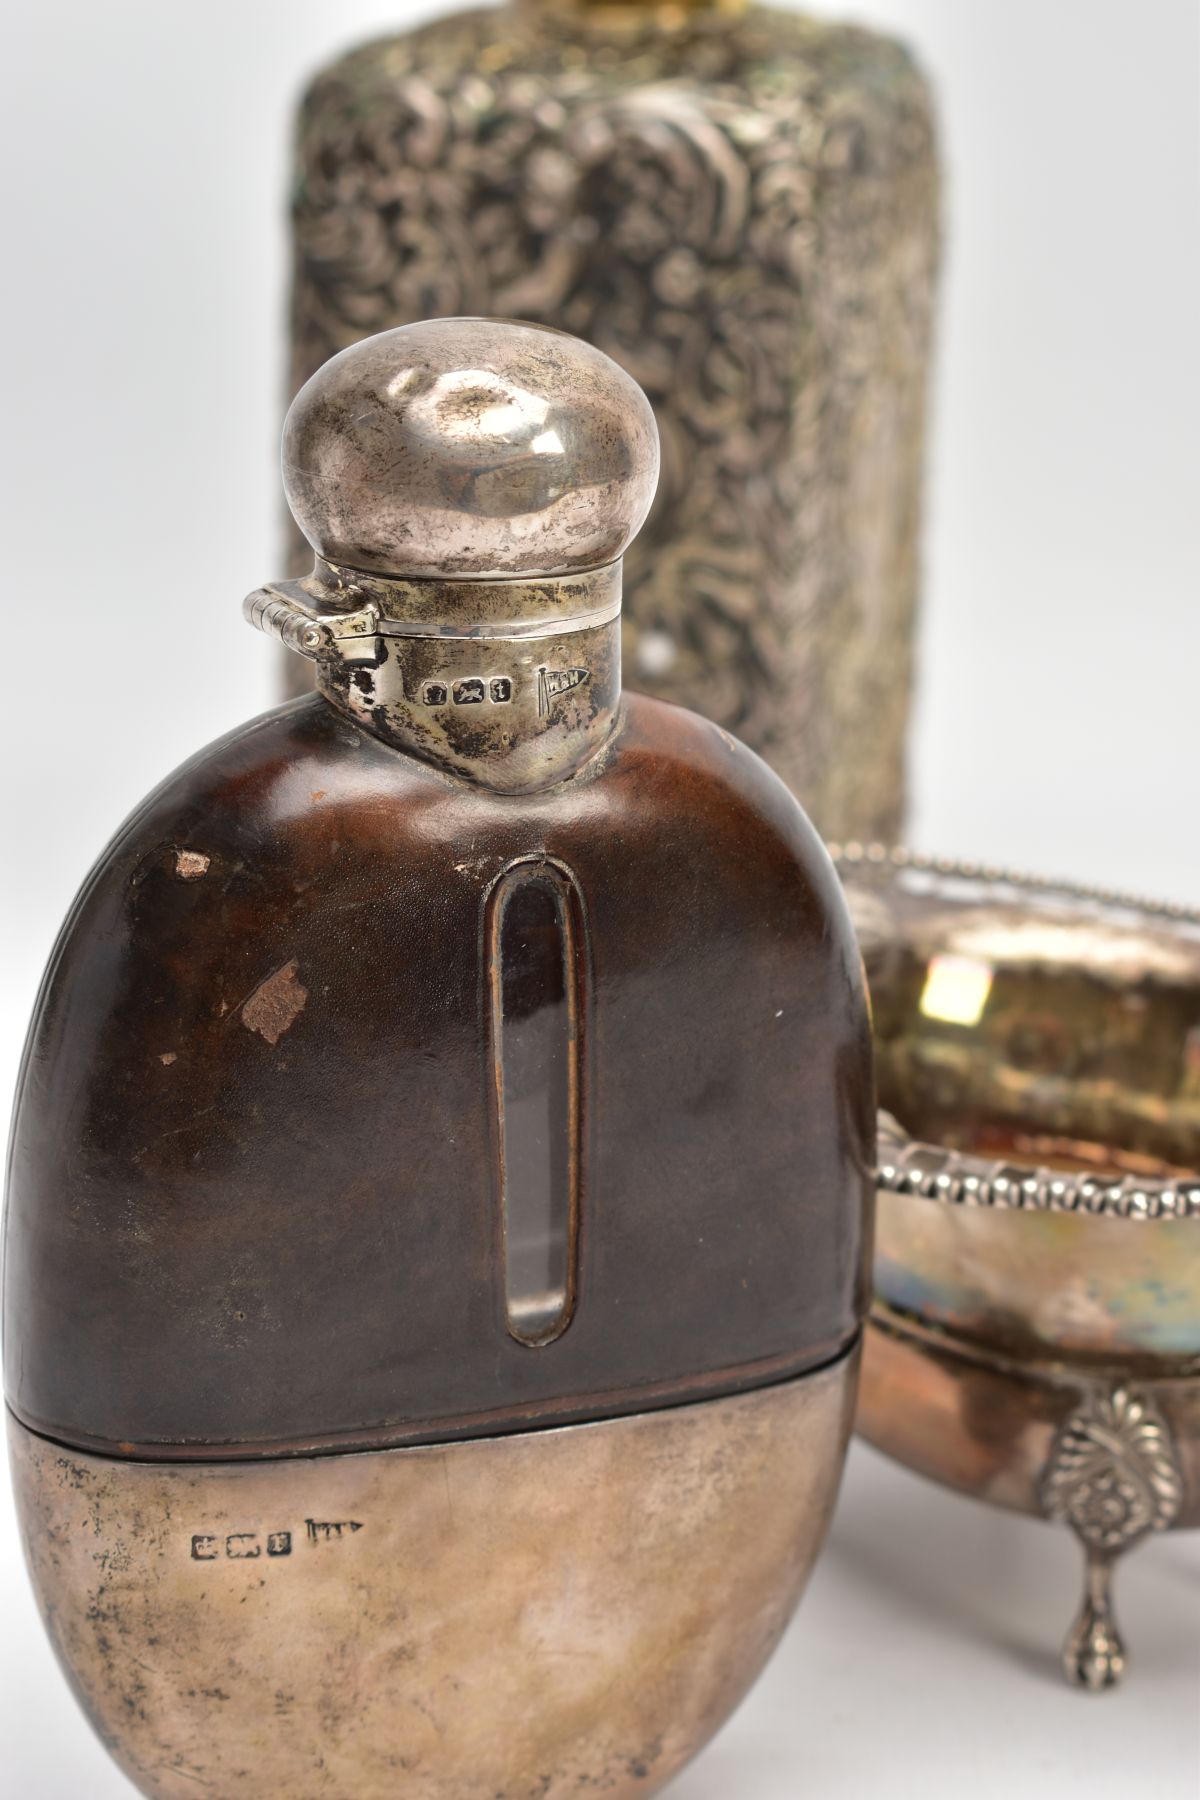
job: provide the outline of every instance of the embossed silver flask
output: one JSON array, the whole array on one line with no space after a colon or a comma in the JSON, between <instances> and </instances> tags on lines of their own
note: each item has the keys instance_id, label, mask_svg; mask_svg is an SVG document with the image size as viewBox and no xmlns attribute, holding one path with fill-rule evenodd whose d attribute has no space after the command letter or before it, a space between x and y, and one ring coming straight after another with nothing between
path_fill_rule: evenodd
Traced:
<instances>
[{"instance_id":1,"label":"embossed silver flask","mask_svg":"<svg viewBox=\"0 0 1200 1800\"><path fill-rule=\"evenodd\" d=\"M293 392L330 356L366 334L437 314L482 313L536 320L586 337L629 371L653 401L663 446L657 504L627 559L623 636L629 678L644 691L694 708L744 739L791 785L821 830L840 839L896 836L902 822L917 566L924 404L937 250L937 168L928 90L909 54L893 41L864 30L757 7L557 4L557 0L518 0L518 4L466 12L354 51L316 76L300 110L294 199ZM297 537L293 574L305 573L307 548Z\"/></svg>"}]
</instances>

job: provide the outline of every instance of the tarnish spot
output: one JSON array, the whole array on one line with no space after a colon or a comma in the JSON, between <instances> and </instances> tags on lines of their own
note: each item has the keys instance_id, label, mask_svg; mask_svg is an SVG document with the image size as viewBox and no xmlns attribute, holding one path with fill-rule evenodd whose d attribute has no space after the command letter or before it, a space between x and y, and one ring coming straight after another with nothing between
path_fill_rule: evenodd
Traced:
<instances>
[{"instance_id":1,"label":"tarnish spot","mask_svg":"<svg viewBox=\"0 0 1200 1800\"><path fill-rule=\"evenodd\" d=\"M177 1060L177 1054L173 1052L161 1053L159 1057L160 1062L165 1066L169 1066Z\"/></svg>"},{"instance_id":2,"label":"tarnish spot","mask_svg":"<svg viewBox=\"0 0 1200 1800\"><path fill-rule=\"evenodd\" d=\"M298 962L294 959L261 983L242 1006L242 1021L247 1028L258 1033L273 1046L293 1024L306 1004L309 992L298 980Z\"/></svg>"},{"instance_id":3,"label":"tarnish spot","mask_svg":"<svg viewBox=\"0 0 1200 1800\"><path fill-rule=\"evenodd\" d=\"M210 866L211 857L199 852L181 849L176 851L176 873L182 880L193 881L202 878L207 872Z\"/></svg>"}]
</instances>

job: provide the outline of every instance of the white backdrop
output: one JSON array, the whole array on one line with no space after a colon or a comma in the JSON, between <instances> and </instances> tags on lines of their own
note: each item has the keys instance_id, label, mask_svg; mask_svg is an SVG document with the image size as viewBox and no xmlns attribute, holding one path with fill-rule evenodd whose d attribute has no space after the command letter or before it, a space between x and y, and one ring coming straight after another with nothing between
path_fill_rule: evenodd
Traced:
<instances>
[{"instance_id":1,"label":"white backdrop","mask_svg":"<svg viewBox=\"0 0 1200 1800\"><path fill-rule=\"evenodd\" d=\"M909 36L938 80L949 174L949 241L934 422L911 837L916 844L1200 900L1198 689L1200 666L1200 10L1184 0L861 0L855 15ZM8 260L0 293L0 343L7 351L1 492L10 638L3 729L4 932L0 932L0 1087L10 1092L25 1020L54 930L87 866L133 803L182 757L272 699L270 647L240 623L242 593L280 571L276 442L282 380L288 111L304 74L338 46L427 14L398 0L25 0L0 24L0 208ZM1200 1559L1192 1537L1155 1543L1130 1562L1120 1596L1137 1660L1122 1694L1094 1702L1059 1689L1048 1658L1075 1597L1074 1554L1045 1528L954 1501L860 1450L811 1596L766 1680L708 1756L677 1785L680 1800L855 1800L883 1785L899 1800L1035 1796L1195 1800L1200 1787ZM0 1791L12 1800L104 1800L131 1792L86 1734L33 1620L9 1515L0 1506Z\"/></svg>"}]
</instances>

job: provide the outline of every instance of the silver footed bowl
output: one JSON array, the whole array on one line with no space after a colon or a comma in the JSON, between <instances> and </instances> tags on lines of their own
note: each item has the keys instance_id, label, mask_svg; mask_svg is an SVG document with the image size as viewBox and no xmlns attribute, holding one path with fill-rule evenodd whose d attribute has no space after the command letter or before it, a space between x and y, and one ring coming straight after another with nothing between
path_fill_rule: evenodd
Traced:
<instances>
[{"instance_id":1,"label":"silver footed bowl","mask_svg":"<svg viewBox=\"0 0 1200 1800\"><path fill-rule=\"evenodd\" d=\"M863 1437L918 1472L979 1498L1069 1525L1086 1555L1085 1599L1063 1650L1067 1677L1092 1690L1114 1685L1126 1665L1109 1589L1116 1560L1152 1532L1200 1525L1200 913L1113 893L868 845L833 848L859 934L872 998L881 1117L875 1295L867 1338L858 1425Z\"/></svg>"}]
</instances>

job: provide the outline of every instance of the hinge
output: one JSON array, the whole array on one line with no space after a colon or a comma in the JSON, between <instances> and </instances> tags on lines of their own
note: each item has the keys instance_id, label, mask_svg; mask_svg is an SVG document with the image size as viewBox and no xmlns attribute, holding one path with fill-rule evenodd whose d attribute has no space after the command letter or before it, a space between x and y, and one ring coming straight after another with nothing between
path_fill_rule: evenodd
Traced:
<instances>
[{"instance_id":1,"label":"hinge","mask_svg":"<svg viewBox=\"0 0 1200 1800\"><path fill-rule=\"evenodd\" d=\"M333 654L349 665L377 667L382 662L384 653L377 609L371 602L352 612L322 613L305 603L299 582L266 586L251 593L242 605L245 620L266 634L277 638L290 649L314 661Z\"/></svg>"}]
</instances>

